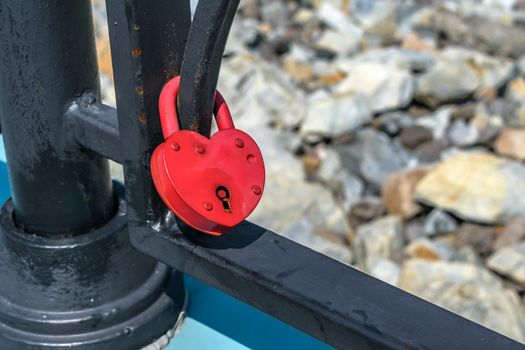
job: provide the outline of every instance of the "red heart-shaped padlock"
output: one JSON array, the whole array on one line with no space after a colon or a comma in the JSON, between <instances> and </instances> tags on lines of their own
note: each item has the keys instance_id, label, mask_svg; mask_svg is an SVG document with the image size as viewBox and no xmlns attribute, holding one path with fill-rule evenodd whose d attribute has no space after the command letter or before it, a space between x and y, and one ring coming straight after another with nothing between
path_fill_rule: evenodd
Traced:
<instances>
[{"instance_id":1,"label":"red heart-shaped padlock","mask_svg":"<svg viewBox=\"0 0 525 350\"><path fill-rule=\"evenodd\" d=\"M219 130L209 139L193 131L180 130L176 108L176 103L181 77L176 77L166 84L160 95L159 104L159 112L165 141L154 151L151 161L151 172L154 183L159 194L170 210L189 226L212 235L220 235L246 219L256 207L260 200L264 189L265 173L262 155L255 141L247 134L235 128L231 116L229 109L222 96L217 92L215 102L215 116Z\"/></svg>"}]
</instances>

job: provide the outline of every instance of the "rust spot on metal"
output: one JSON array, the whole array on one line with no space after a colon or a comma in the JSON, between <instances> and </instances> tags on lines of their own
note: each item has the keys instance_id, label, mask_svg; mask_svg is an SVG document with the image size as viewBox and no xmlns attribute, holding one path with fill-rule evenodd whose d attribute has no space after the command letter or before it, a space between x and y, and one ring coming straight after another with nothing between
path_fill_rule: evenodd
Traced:
<instances>
[{"instance_id":1,"label":"rust spot on metal","mask_svg":"<svg viewBox=\"0 0 525 350\"><path fill-rule=\"evenodd\" d=\"M134 57L139 57L141 54L141 50L140 48L137 48L133 49L132 53Z\"/></svg>"},{"instance_id":2,"label":"rust spot on metal","mask_svg":"<svg viewBox=\"0 0 525 350\"><path fill-rule=\"evenodd\" d=\"M191 123L190 128L193 131L198 131L198 127L199 127L198 123L194 121L194 122Z\"/></svg>"},{"instance_id":3,"label":"rust spot on metal","mask_svg":"<svg viewBox=\"0 0 525 350\"><path fill-rule=\"evenodd\" d=\"M139 119L140 123L145 125L147 121L146 116L144 114L140 114L142 115L139 115Z\"/></svg>"},{"instance_id":4,"label":"rust spot on metal","mask_svg":"<svg viewBox=\"0 0 525 350\"><path fill-rule=\"evenodd\" d=\"M138 86L137 88L136 86L136 93L140 95L142 95L144 92L144 88L142 86Z\"/></svg>"}]
</instances>

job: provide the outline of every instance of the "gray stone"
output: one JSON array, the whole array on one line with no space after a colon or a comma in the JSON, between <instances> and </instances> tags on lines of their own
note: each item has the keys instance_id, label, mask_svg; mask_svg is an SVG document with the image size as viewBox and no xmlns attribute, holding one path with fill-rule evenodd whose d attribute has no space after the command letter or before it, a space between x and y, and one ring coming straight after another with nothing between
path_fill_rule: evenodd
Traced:
<instances>
[{"instance_id":1,"label":"gray stone","mask_svg":"<svg viewBox=\"0 0 525 350\"><path fill-rule=\"evenodd\" d=\"M515 291L505 288L499 279L482 267L464 263L439 261L431 262L420 259L410 259L405 262L400 282L400 287L429 301L514 339L521 342L525 342L525 318L519 297Z\"/></svg>"},{"instance_id":2,"label":"gray stone","mask_svg":"<svg viewBox=\"0 0 525 350\"><path fill-rule=\"evenodd\" d=\"M409 221L409 222L405 224L405 235L408 241L410 242L425 238L427 237L424 232L424 222L421 218L417 218L417 219Z\"/></svg>"},{"instance_id":3,"label":"gray stone","mask_svg":"<svg viewBox=\"0 0 525 350\"><path fill-rule=\"evenodd\" d=\"M324 1L318 9L317 16L330 27L336 30L353 38L359 37L363 35L363 30L353 23L350 17L345 13L336 5L326 1Z\"/></svg>"},{"instance_id":4,"label":"gray stone","mask_svg":"<svg viewBox=\"0 0 525 350\"><path fill-rule=\"evenodd\" d=\"M459 227L455 219L444 211L438 209L434 209L426 218L424 224L424 233L428 236L434 236L440 234L444 234L449 233L454 231Z\"/></svg>"},{"instance_id":5,"label":"gray stone","mask_svg":"<svg viewBox=\"0 0 525 350\"><path fill-rule=\"evenodd\" d=\"M351 207L350 214L350 220L354 226L359 226L369 222L381 216L386 213L385 209L380 198L371 196L366 196L353 203Z\"/></svg>"},{"instance_id":6,"label":"gray stone","mask_svg":"<svg viewBox=\"0 0 525 350\"><path fill-rule=\"evenodd\" d=\"M258 26L258 20L251 18L247 18L240 20L240 19L235 21L231 31L231 38L235 37L236 40L245 47L253 44L257 41L260 34ZM241 51L245 51L239 47L234 50L229 50L236 52ZM230 44L230 48L232 47Z\"/></svg>"},{"instance_id":7,"label":"gray stone","mask_svg":"<svg viewBox=\"0 0 525 350\"><path fill-rule=\"evenodd\" d=\"M399 144L391 140L385 135L381 133L366 130L359 134L363 147L363 152L361 161L359 167L361 174L368 183L380 189L391 174L408 166L409 162L409 157Z\"/></svg>"},{"instance_id":8,"label":"gray stone","mask_svg":"<svg viewBox=\"0 0 525 350\"><path fill-rule=\"evenodd\" d=\"M307 218L311 222L315 229L325 230L344 237L350 232L350 227L345 213L339 204L336 202L331 193L321 186L314 184L308 184L310 188L309 193L305 191L304 200L310 202L308 208L303 212L303 216Z\"/></svg>"},{"instance_id":9,"label":"gray stone","mask_svg":"<svg viewBox=\"0 0 525 350\"><path fill-rule=\"evenodd\" d=\"M514 217L525 217L525 165L479 151L477 152L460 152L453 155L440 164L418 183L416 190L416 198L432 206L449 211L462 218L483 223L499 223L504 222Z\"/></svg>"},{"instance_id":10,"label":"gray stone","mask_svg":"<svg viewBox=\"0 0 525 350\"><path fill-rule=\"evenodd\" d=\"M452 123L448 132L448 138L452 144L460 147L471 146L477 143L480 137L480 132L477 128L470 124L462 120L457 120Z\"/></svg>"},{"instance_id":11,"label":"gray stone","mask_svg":"<svg viewBox=\"0 0 525 350\"><path fill-rule=\"evenodd\" d=\"M525 55L519 58L516 63L519 73L523 76L525 76Z\"/></svg>"},{"instance_id":12,"label":"gray stone","mask_svg":"<svg viewBox=\"0 0 525 350\"><path fill-rule=\"evenodd\" d=\"M260 11L262 19L267 23L271 24L275 28L279 28L284 27L288 23L289 17L289 12L288 7L286 2L276 1L271 1L262 6Z\"/></svg>"},{"instance_id":13,"label":"gray stone","mask_svg":"<svg viewBox=\"0 0 525 350\"><path fill-rule=\"evenodd\" d=\"M391 112L389 113L385 113L374 119L374 126L379 130L391 136L395 136L399 134L402 129L411 127L414 123L413 118L409 115L405 113L401 112Z\"/></svg>"},{"instance_id":14,"label":"gray stone","mask_svg":"<svg viewBox=\"0 0 525 350\"><path fill-rule=\"evenodd\" d=\"M377 63L361 63L355 65L346 71L347 75L345 79L335 87L335 92L339 94L361 94L367 97L372 111L376 113L406 107L411 101L413 97L415 86L414 80L407 70L398 68L394 65L388 65Z\"/></svg>"},{"instance_id":15,"label":"gray stone","mask_svg":"<svg viewBox=\"0 0 525 350\"><path fill-rule=\"evenodd\" d=\"M345 212L349 212L355 203L356 203L360 200L365 188L364 184L362 180L356 176L344 170L340 176L340 180L342 184L342 192L343 196L342 201L342 205Z\"/></svg>"},{"instance_id":16,"label":"gray stone","mask_svg":"<svg viewBox=\"0 0 525 350\"><path fill-rule=\"evenodd\" d=\"M474 71L470 70L465 64L450 63L441 61L428 72L418 79L416 93L416 99L432 107L436 107L444 103L458 101L470 97L479 87L479 81Z\"/></svg>"},{"instance_id":17,"label":"gray stone","mask_svg":"<svg viewBox=\"0 0 525 350\"><path fill-rule=\"evenodd\" d=\"M340 153L343 164L350 172L360 175L372 188L379 192L383 185L391 174L401 169L405 168L411 163L411 159L407 152L397 142L392 140L386 135L371 129L366 129L358 132L354 140L348 144L337 148Z\"/></svg>"},{"instance_id":18,"label":"gray stone","mask_svg":"<svg viewBox=\"0 0 525 350\"><path fill-rule=\"evenodd\" d=\"M455 247L454 253L450 261L458 262L462 262L471 264L479 266L483 266L484 262L481 258L479 254L474 247L470 246L465 246L461 247Z\"/></svg>"},{"instance_id":19,"label":"gray stone","mask_svg":"<svg viewBox=\"0 0 525 350\"><path fill-rule=\"evenodd\" d=\"M518 27L500 23L495 20L484 18L480 16L471 16L464 18L458 14L444 8L439 8L427 7L415 16L412 21L415 28L423 30L433 30L438 33L442 33L446 35L447 41L454 44L462 45L477 49L490 54L497 54L503 56L519 57L525 53L525 31ZM485 14L493 12L493 10L485 11Z\"/></svg>"},{"instance_id":20,"label":"gray stone","mask_svg":"<svg viewBox=\"0 0 525 350\"><path fill-rule=\"evenodd\" d=\"M447 102L453 102L467 98L474 94L478 90L491 88L497 89L504 85L511 77L513 70L513 65L511 61L505 59L490 57L478 52L462 48L454 47L445 49L438 63L434 66L418 80L416 92L416 99L432 107L436 107Z\"/></svg>"},{"instance_id":21,"label":"gray stone","mask_svg":"<svg viewBox=\"0 0 525 350\"><path fill-rule=\"evenodd\" d=\"M502 248L489 257L487 261L487 266L494 271L509 278L509 279L525 287L525 241L516 245Z\"/></svg>"},{"instance_id":22,"label":"gray stone","mask_svg":"<svg viewBox=\"0 0 525 350\"><path fill-rule=\"evenodd\" d=\"M434 140L441 140L445 137L449 124L451 117L452 110L449 106L445 106L432 113L429 115L421 117L416 120L416 125L418 125L432 130Z\"/></svg>"},{"instance_id":23,"label":"gray stone","mask_svg":"<svg viewBox=\"0 0 525 350\"><path fill-rule=\"evenodd\" d=\"M337 68L345 72L351 71L356 65L364 63L372 63L388 65L393 65L403 70L424 72L433 66L436 61L434 55L428 52L422 52L403 49L396 47L389 47L384 48L368 50L355 56L350 59L341 59L334 63L337 67Z\"/></svg>"},{"instance_id":24,"label":"gray stone","mask_svg":"<svg viewBox=\"0 0 525 350\"><path fill-rule=\"evenodd\" d=\"M236 54L233 58L224 60L219 81L219 88L228 101L237 126L242 129L265 126L271 123L290 129L298 126L304 118L306 110L305 96L280 69L261 60L258 56L248 53Z\"/></svg>"},{"instance_id":25,"label":"gray stone","mask_svg":"<svg viewBox=\"0 0 525 350\"><path fill-rule=\"evenodd\" d=\"M406 128L403 128L399 136L401 144L406 148L413 150L418 146L424 143L429 142L433 140L433 135L432 131L424 127L417 125L413 125L415 126L410 126Z\"/></svg>"},{"instance_id":26,"label":"gray stone","mask_svg":"<svg viewBox=\"0 0 525 350\"><path fill-rule=\"evenodd\" d=\"M371 111L366 97L362 95L342 95L321 99L316 99L310 105L307 112L306 118L300 130L302 136L310 140L313 138L334 137L341 136L350 132L362 125L371 121L372 117Z\"/></svg>"},{"instance_id":27,"label":"gray stone","mask_svg":"<svg viewBox=\"0 0 525 350\"><path fill-rule=\"evenodd\" d=\"M316 174L317 179L330 188L336 193L340 194L343 208L345 212L348 212L351 208L361 197L364 191L364 184L362 180L345 169L344 169L340 158L340 154L331 148L327 148L320 152L321 160L321 165Z\"/></svg>"},{"instance_id":28,"label":"gray stone","mask_svg":"<svg viewBox=\"0 0 525 350\"><path fill-rule=\"evenodd\" d=\"M344 263L350 264L352 261L352 256L350 248L329 241L313 233L314 229L312 225L309 221L302 219L288 229L283 232L282 235L298 243L325 255L326 255Z\"/></svg>"},{"instance_id":29,"label":"gray stone","mask_svg":"<svg viewBox=\"0 0 525 350\"><path fill-rule=\"evenodd\" d=\"M378 258L391 259L399 255L403 246L403 229L401 220L397 217L392 216L388 216L358 227L354 241L352 243L357 264L366 271L370 271L374 264Z\"/></svg>"},{"instance_id":30,"label":"gray stone","mask_svg":"<svg viewBox=\"0 0 525 350\"><path fill-rule=\"evenodd\" d=\"M355 0L350 2L348 7L352 14L364 28L369 31L372 31L376 28L383 25L387 21L391 21L391 17L395 17L397 6L394 2L388 1Z\"/></svg>"},{"instance_id":31,"label":"gray stone","mask_svg":"<svg viewBox=\"0 0 525 350\"><path fill-rule=\"evenodd\" d=\"M335 183L339 182L338 179L343 168L339 153L334 150L330 148L326 148L319 152L320 157L321 161L321 165L317 173L317 177L319 180L333 188L338 186Z\"/></svg>"},{"instance_id":32,"label":"gray stone","mask_svg":"<svg viewBox=\"0 0 525 350\"><path fill-rule=\"evenodd\" d=\"M424 143L418 146L413 153L416 158L420 164L432 164L438 162L441 158L441 154L446 147L443 142L435 141Z\"/></svg>"}]
</instances>

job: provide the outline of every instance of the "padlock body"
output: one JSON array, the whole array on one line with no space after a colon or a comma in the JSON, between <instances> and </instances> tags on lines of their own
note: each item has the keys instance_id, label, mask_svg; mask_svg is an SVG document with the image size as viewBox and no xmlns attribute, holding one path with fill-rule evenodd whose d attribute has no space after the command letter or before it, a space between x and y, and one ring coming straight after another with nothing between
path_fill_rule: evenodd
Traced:
<instances>
[{"instance_id":1,"label":"padlock body","mask_svg":"<svg viewBox=\"0 0 525 350\"><path fill-rule=\"evenodd\" d=\"M175 133L154 151L151 162L152 176L156 187L165 204L184 222L194 228L213 235L220 235L244 220L250 215L260 201L264 189L265 175L263 158L257 144L248 134L236 129L220 130L209 139L195 132L183 130ZM218 194L218 189L226 189L228 195L227 206Z\"/></svg>"}]
</instances>

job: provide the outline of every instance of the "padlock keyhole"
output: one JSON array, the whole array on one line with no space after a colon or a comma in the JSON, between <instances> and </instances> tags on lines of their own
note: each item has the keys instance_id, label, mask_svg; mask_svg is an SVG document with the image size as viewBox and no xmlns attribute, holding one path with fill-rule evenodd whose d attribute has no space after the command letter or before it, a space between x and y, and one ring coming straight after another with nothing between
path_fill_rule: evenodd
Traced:
<instances>
[{"instance_id":1,"label":"padlock keyhole","mask_svg":"<svg viewBox=\"0 0 525 350\"><path fill-rule=\"evenodd\" d=\"M226 187L222 186L218 186L216 190L216 194L223 206L224 211L228 213L231 213L232 211L230 203L230 195L229 191Z\"/></svg>"}]
</instances>

